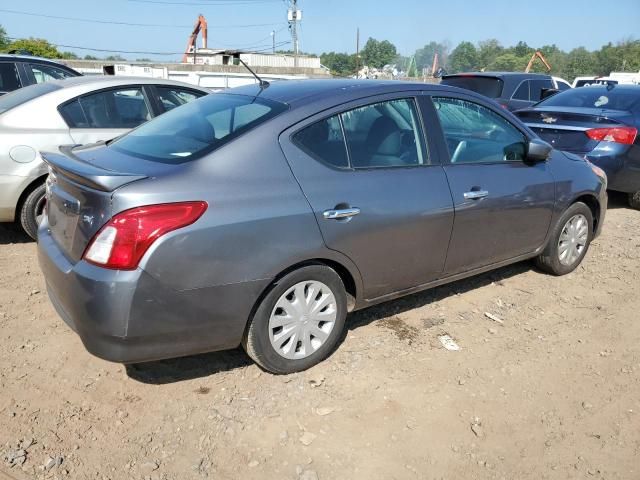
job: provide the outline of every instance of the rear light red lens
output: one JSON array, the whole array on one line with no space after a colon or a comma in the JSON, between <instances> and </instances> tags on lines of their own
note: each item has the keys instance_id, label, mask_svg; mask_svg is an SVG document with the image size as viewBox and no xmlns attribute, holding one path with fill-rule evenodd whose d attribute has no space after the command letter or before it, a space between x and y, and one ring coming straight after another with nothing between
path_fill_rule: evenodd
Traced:
<instances>
[{"instance_id":1,"label":"rear light red lens","mask_svg":"<svg viewBox=\"0 0 640 480\"><path fill-rule=\"evenodd\" d=\"M116 215L106 224L100 230L91 241L83 256L86 261L105 268L127 270L135 270L143 256L152 244L160 237L167 233L192 224L200 218L207 208L207 202L197 201L144 206L124 211Z\"/></svg>"},{"instance_id":2,"label":"rear light red lens","mask_svg":"<svg viewBox=\"0 0 640 480\"><path fill-rule=\"evenodd\" d=\"M634 127L629 127L625 126L623 127L599 128L587 130L584 132L590 139L600 141L605 141L623 144L633 144L637 135L637 129Z\"/></svg>"}]
</instances>

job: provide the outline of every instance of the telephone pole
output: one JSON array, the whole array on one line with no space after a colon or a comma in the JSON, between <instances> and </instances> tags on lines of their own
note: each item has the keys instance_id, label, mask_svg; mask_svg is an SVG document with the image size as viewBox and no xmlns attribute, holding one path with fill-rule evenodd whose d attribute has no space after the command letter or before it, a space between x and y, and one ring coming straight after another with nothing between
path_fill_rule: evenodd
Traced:
<instances>
[{"instance_id":1,"label":"telephone pole","mask_svg":"<svg viewBox=\"0 0 640 480\"><path fill-rule=\"evenodd\" d=\"M288 19L290 26L291 31L294 54L294 67L298 67L298 42L297 27L297 23L301 18L301 11L298 10L297 5L297 0L291 0L290 9L288 13Z\"/></svg>"},{"instance_id":2,"label":"telephone pole","mask_svg":"<svg viewBox=\"0 0 640 480\"><path fill-rule=\"evenodd\" d=\"M359 27L357 27L356 40L356 78L360 77L359 76Z\"/></svg>"}]
</instances>

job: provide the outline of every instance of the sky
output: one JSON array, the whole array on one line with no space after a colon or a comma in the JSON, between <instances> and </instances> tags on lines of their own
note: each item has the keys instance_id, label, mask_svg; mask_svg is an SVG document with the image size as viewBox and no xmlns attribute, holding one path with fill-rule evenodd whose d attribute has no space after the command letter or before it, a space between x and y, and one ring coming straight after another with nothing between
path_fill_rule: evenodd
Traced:
<instances>
[{"instance_id":1,"label":"sky","mask_svg":"<svg viewBox=\"0 0 640 480\"><path fill-rule=\"evenodd\" d=\"M300 50L314 53L334 51L353 53L356 47L356 27L360 29L361 47L368 37L394 42L400 54L409 55L431 41L448 41L453 46L464 40L475 42L494 37L507 47L522 40L534 47L554 43L566 51L581 45L592 51L607 43L640 38L640 0L564 0L560 1L484 0L401 0L385 1L363 0L298 0L298 8L303 11L300 26ZM10 2L5 0L0 2L0 23L11 37L19 38L32 36L46 39L55 44L109 50L105 52L58 47L81 55L107 56L119 50L155 53L121 53L125 58L179 59L198 14L204 14L209 24L209 47L269 50L272 44L271 32L275 31L276 43L283 49L290 48L290 35L286 20L288 0L26 0ZM98 20L102 22L116 22L154 24L160 26L135 26L85 22L25 15L14 12Z\"/></svg>"}]
</instances>

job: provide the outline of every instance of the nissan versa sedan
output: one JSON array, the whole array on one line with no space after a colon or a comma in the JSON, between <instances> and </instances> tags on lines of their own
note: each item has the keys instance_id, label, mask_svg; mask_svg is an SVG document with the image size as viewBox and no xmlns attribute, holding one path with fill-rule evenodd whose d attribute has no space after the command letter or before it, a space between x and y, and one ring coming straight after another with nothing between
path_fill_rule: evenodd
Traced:
<instances>
[{"instance_id":1,"label":"nissan versa sedan","mask_svg":"<svg viewBox=\"0 0 640 480\"><path fill-rule=\"evenodd\" d=\"M533 131L556 148L584 156L589 161L603 169L608 177L608 186L610 190L626 193L631 207L640 210L640 138L637 133L640 126L640 85L595 85L563 92L543 101L528 109L521 110L516 113Z\"/></svg>"},{"instance_id":2,"label":"nissan versa sedan","mask_svg":"<svg viewBox=\"0 0 640 480\"><path fill-rule=\"evenodd\" d=\"M93 355L117 362L132 363L244 346L249 356L270 373L288 373L305 369L328 357L341 338L348 312L533 257L541 269L556 275L568 274L579 265L602 226L607 204L605 174L582 158L553 150L514 116L479 94L456 88L412 83L348 80L306 80L243 87L197 100L161 116L106 145L64 149L43 155L49 167L47 213L38 232L39 259L51 302Z\"/></svg>"},{"instance_id":3,"label":"nissan versa sedan","mask_svg":"<svg viewBox=\"0 0 640 480\"><path fill-rule=\"evenodd\" d=\"M161 79L94 76L69 78L30 86L0 97L0 222L18 222L32 239L36 237L38 223L44 211L47 168L40 158L39 151L55 148L59 145L90 143L109 140L171 109L207 94L207 90L187 84Z\"/></svg>"}]
</instances>

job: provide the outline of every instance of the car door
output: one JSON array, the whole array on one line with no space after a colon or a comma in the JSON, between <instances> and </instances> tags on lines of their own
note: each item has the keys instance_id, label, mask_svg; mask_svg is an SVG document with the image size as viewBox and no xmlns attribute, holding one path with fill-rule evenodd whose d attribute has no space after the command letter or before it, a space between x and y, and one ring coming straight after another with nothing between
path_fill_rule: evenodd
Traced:
<instances>
[{"instance_id":1,"label":"car door","mask_svg":"<svg viewBox=\"0 0 640 480\"><path fill-rule=\"evenodd\" d=\"M434 95L432 99L437 123L441 126L445 141L444 150L449 154L444 168L451 188L455 211L455 220L445 268L445 274L454 274L521 256L532 252L543 244L550 224L555 198L555 183L546 162L531 163L525 160L528 139L524 131L496 109L480 104L476 99L452 94Z\"/></svg>"},{"instance_id":2,"label":"car door","mask_svg":"<svg viewBox=\"0 0 640 480\"><path fill-rule=\"evenodd\" d=\"M152 118L151 108L143 88L139 84L114 88L105 89L80 96L61 105L58 109L70 128L70 134L74 141L80 144L92 143L102 140L109 140L127 132Z\"/></svg>"},{"instance_id":3,"label":"car door","mask_svg":"<svg viewBox=\"0 0 640 480\"><path fill-rule=\"evenodd\" d=\"M440 276L443 269L453 218L452 200L444 172L435 150L426 143L416 95L411 94L404 96L386 96L354 102L312 117L284 132L279 139L292 170L312 208L327 247L347 255L359 268L364 284L364 298L370 299L425 283Z\"/></svg>"}]
</instances>

